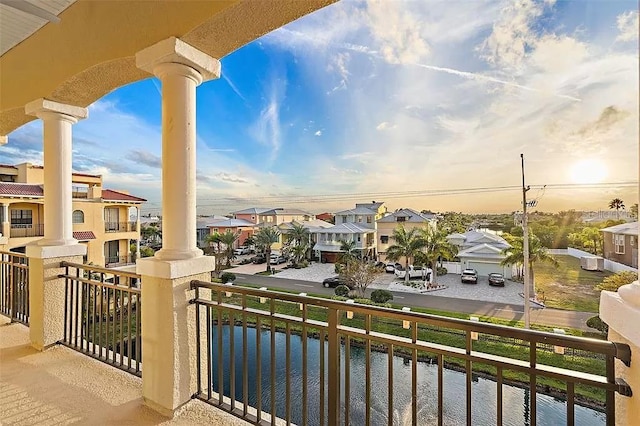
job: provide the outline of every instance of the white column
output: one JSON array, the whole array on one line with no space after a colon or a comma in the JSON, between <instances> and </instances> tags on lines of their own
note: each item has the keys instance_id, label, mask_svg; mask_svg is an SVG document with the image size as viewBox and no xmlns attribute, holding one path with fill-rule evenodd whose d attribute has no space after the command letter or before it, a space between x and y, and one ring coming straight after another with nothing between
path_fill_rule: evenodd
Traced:
<instances>
[{"instance_id":1,"label":"white column","mask_svg":"<svg viewBox=\"0 0 640 426\"><path fill-rule=\"evenodd\" d=\"M36 116L43 121L44 157L44 209L45 223L44 238L37 243L44 246L71 245L78 243L73 237L72 230L72 126L80 119L86 118L88 114L87 109L63 104L43 99L38 99L26 105L25 114Z\"/></svg>"},{"instance_id":2,"label":"white column","mask_svg":"<svg viewBox=\"0 0 640 426\"><path fill-rule=\"evenodd\" d=\"M162 199L162 249L156 253L155 257L161 260L175 260L188 259L202 256L202 250L197 248L196 229L196 87L204 81L220 77L220 62L190 46L178 39L171 37L136 54L136 63L139 68L152 73L162 82Z\"/></svg>"},{"instance_id":3,"label":"white column","mask_svg":"<svg viewBox=\"0 0 640 426\"><path fill-rule=\"evenodd\" d=\"M210 273L214 268L214 257L202 255L196 244L195 143L195 89L203 81L219 77L220 65L218 61L173 37L156 44L136 54L136 63L138 67L155 75L162 81L162 239L163 247L154 257L139 259L136 268L144 283L145 301L142 305L142 363L144 367L142 393L145 404L165 415L172 416L177 409L188 401L197 389L195 309L189 302L195 295L189 284L192 279L210 280Z\"/></svg>"},{"instance_id":4,"label":"white column","mask_svg":"<svg viewBox=\"0 0 640 426\"><path fill-rule=\"evenodd\" d=\"M141 237L140 220L140 208L139 206L135 208L137 213L136 218L136 231L138 236L136 244L136 262L140 257L140 241Z\"/></svg>"},{"instance_id":5,"label":"white column","mask_svg":"<svg viewBox=\"0 0 640 426\"><path fill-rule=\"evenodd\" d=\"M1 136L0 137L0 145L4 145L8 143L8 137L5 135Z\"/></svg>"}]
</instances>

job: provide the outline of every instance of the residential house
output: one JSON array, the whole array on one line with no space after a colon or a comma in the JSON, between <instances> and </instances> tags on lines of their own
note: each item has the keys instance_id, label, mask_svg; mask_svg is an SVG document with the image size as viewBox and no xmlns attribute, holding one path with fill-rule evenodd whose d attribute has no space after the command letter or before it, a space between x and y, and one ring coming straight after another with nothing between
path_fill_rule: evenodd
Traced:
<instances>
[{"instance_id":1,"label":"residential house","mask_svg":"<svg viewBox=\"0 0 640 426\"><path fill-rule=\"evenodd\" d=\"M638 221L635 222L621 224L602 229L603 236L604 258L616 262L638 269L638 236L639 232Z\"/></svg>"},{"instance_id":2,"label":"residential house","mask_svg":"<svg viewBox=\"0 0 640 426\"><path fill-rule=\"evenodd\" d=\"M384 216L388 212L383 202L378 202L372 201L372 203L357 203L354 209L345 210L335 213L335 224L337 225L345 223L355 223L370 227L375 229L376 221Z\"/></svg>"},{"instance_id":3,"label":"residential house","mask_svg":"<svg viewBox=\"0 0 640 426\"><path fill-rule=\"evenodd\" d=\"M316 215L316 219L331 223L334 223L335 216L333 213L325 212Z\"/></svg>"},{"instance_id":4,"label":"residential house","mask_svg":"<svg viewBox=\"0 0 640 426\"><path fill-rule=\"evenodd\" d=\"M509 243L500 236L482 231L472 230L463 234L455 233L447 236L448 241L452 244L458 247L458 257L460 261L461 269L471 268L476 270L479 276L487 276L491 273L501 273L507 278L511 278L512 274L512 267L500 265L505 257L503 250L510 247Z\"/></svg>"},{"instance_id":5,"label":"residential house","mask_svg":"<svg viewBox=\"0 0 640 426\"><path fill-rule=\"evenodd\" d=\"M302 225L305 229L309 230L309 247L313 248L317 241L318 233L322 232L325 229L333 227L333 224L317 219L305 221L293 221L280 224L277 227L280 232L280 240L271 247L276 250L281 249L290 241L289 232L293 227L294 224Z\"/></svg>"},{"instance_id":6,"label":"residential house","mask_svg":"<svg viewBox=\"0 0 640 426\"><path fill-rule=\"evenodd\" d=\"M376 254L375 230L373 227L358 223L342 223L338 225L316 231L316 243L313 249L321 262L328 262L332 263L337 261L341 252L340 247L342 241L355 241L355 247L362 257L375 258Z\"/></svg>"},{"instance_id":7,"label":"residential house","mask_svg":"<svg viewBox=\"0 0 640 426\"><path fill-rule=\"evenodd\" d=\"M269 211L273 210L273 208L261 208L253 207L233 212L232 214L234 219L242 219L255 224L260 224L260 214Z\"/></svg>"},{"instance_id":8,"label":"residential house","mask_svg":"<svg viewBox=\"0 0 640 426\"><path fill-rule=\"evenodd\" d=\"M206 246L205 237L209 235L217 233L222 234L228 231L241 235L235 243L234 248L244 245L247 239L255 233L255 224L249 221L243 219L227 218L223 216L215 216L212 218L202 218L198 219L199 224L197 225L198 237L198 243L201 248Z\"/></svg>"},{"instance_id":9,"label":"residential house","mask_svg":"<svg viewBox=\"0 0 640 426\"><path fill-rule=\"evenodd\" d=\"M381 218L376 221L377 229L377 252L381 261L385 261L387 248L394 244L393 237L393 232L398 226L402 226L408 231L412 229L420 229L429 226L435 228L436 224L436 215L429 213L421 213L409 208L402 208Z\"/></svg>"},{"instance_id":10,"label":"residential house","mask_svg":"<svg viewBox=\"0 0 640 426\"><path fill-rule=\"evenodd\" d=\"M102 176L79 173L72 174L73 237L88 247L85 261L97 265L111 267L129 265L135 263L135 257L131 255L130 244L140 239L140 229L138 217L141 206L146 200L123 192L102 188ZM0 243L0 250L24 252L25 246L44 237L44 167L23 163L16 165L0 165L0 220L2 224ZM137 220L131 220L132 212Z\"/></svg>"},{"instance_id":11,"label":"residential house","mask_svg":"<svg viewBox=\"0 0 640 426\"><path fill-rule=\"evenodd\" d=\"M307 212L297 209L274 208L258 214L259 219L258 224L264 226L280 225L280 224L293 221L308 221L316 218L313 215Z\"/></svg>"}]
</instances>

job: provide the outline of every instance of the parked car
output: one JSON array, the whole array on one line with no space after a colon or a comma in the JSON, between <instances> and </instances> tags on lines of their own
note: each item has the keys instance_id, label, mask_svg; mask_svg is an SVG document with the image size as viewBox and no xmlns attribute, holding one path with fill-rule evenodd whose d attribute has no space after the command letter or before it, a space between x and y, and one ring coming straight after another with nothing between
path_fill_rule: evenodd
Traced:
<instances>
[{"instance_id":1,"label":"parked car","mask_svg":"<svg viewBox=\"0 0 640 426\"><path fill-rule=\"evenodd\" d=\"M401 264L397 263L387 263L385 267L385 271L388 273L393 273L397 270L395 269L403 269Z\"/></svg>"},{"instance_id":2,"label":"parked car","mask_svg":"<svg viewBox=\"0 0 640 426\"><path fill-rule=\"evenodd\" d=\"M326 278L322 283L322 285L326 288L334 288L340 285L344 285L352 289L353 287L347 283L344 279L339 276L335 276L335 277Z\"/></svg>"},{"instance_id":3,"label":"parked car","mask_svg":"<svg viewBox=\"0 0 640 426\"><path fill-rule=\"evenodd\" d=\"M464 269L462 272L461 278L461 282L464 283L470 283L477 284L478 278L477 271L474 269Z\"/></svg>"},{"instance_id":4,"label":"parked car","mask_svg":"<svg viewBox=\"0 0 640 426\"><path fill-rule=\"evenodd\" d=\"M432 272L431 268L423 267L425 268L419 266L415 267L413 265L409 265L409 278L427 278ZM402 269L396 268L395 273L396 277L401 278L405 278L406 272L403 267Z\"/></svg>"},{"instance_id":5,"label":"parked car","mask_svg":"<svg viewBox=\"0 0 640 426\"><path fill-rule=\"evenodd\" d=\"M489 285L494 286L504 286L505 284L504 276L502 274L498 273L490 273L488 277L488 279Z\"/></svg>"},{"instance_id":6,"label":"parked car","mask_svg":"<svg viewBox=\"0 0 640 426\"><path fill-rule=\"evenodd\" d=\"M285 257L281 255L272 256L274 255L272 255L270 259L270 264L274 265L275 264L279 264L284 263L287 261Z\"/></svg>"},{"instance_id":7,"label":"parked car","mask_svg":"<svg viewBox=\"0 0 640 426\"><path fill-rule=\"evenodd\" d=\"M241 255L250 254L251 250L247 247L243 246L241 246L235 249L234 250L234 254L237 255Z\"/></svg>"},{"instance_id":8,"label":"parked car","mask_svg":"<svg viewBox=\"0 0 640 426\"><path fill-rule=\"evenodd\" d=\"M259 264L266 263L266 256L265 256L262 254L258 254L251 259L251 262L255 264Z\"/></svg>"}]
</instances>

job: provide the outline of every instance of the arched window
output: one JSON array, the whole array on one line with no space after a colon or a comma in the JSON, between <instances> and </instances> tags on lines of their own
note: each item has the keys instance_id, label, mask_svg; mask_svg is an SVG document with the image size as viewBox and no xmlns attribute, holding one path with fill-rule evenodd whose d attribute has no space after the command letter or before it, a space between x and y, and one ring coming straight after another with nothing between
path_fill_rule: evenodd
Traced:
<instances>
[{"instance_id":1,"label":"arched window","mask_svg":"<svg viewBox=\"0 0 640 426\"><path fill-rule=\"evenodd\" d=\"M79 224L84 223L84 214L82 210L74 210L72 216L72 220L74 224Z\"/></svg>"}]
</instances>

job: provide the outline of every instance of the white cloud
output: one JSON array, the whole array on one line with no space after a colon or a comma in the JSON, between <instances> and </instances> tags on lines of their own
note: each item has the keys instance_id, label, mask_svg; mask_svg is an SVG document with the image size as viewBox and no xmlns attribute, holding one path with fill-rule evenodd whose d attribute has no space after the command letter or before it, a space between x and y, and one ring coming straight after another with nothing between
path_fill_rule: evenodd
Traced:
<instances>
[{"instance_id":1,"label":"white cloud","mask_svg":"<svg viewBox=\"0 0 640 426\"><path fill-rule=\"evenodd\" d=\"M270 157L271 161L275 160L281 147L282 141L282 134L280 119L280 114L281 100L283 96L284 88L284 83L280 80L272 80L270 84L270 89L266 103L263 107L259 116L255 123L251 126L250 132L256 141L270 148Z\"/></svg>"},{"instance_id":2,"label":"white cloud","mask_svg":"<svg viewBox=\"0 0 640 426\"><path fill-rule=\"evenodd\" d=\"M615 41L626 42L630 42L637 41L639 36L639 28L640 24L639 13L636 9L635 11L629 11L618 16L617 19L617 27L620 33L617 37Z\"/></svg>"},{"instance_id":3,"label":"white cloud","mask_svg":"<svg viewBox=\"0 0 640 426\"><path fill-rule=\"evenodd\" d=\"M385 130L392 129L396 128L396 125L385 121L380 123L376 126L376 130L380 131Z\"/></svg>"},{"instance_id":4,"label":"white cloud","mask_svg":"<svg viewBox=\"0 0 640 426\"><path fill-rule=\"evenodd\" d=\"M313 134L316 136L320 136L322 135L322 131L320 130L317 131Z\"/></svg>"}]
</instances>

